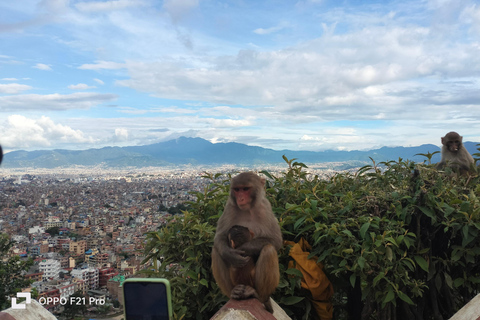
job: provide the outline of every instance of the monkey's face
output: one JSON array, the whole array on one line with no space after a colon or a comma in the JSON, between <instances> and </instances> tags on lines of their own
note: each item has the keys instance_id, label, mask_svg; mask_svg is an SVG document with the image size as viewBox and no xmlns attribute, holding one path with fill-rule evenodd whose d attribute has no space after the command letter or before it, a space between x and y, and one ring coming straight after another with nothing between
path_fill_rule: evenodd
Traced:
<instances>
[{"instance_id":1,"label":"monkey's face","mask_svg":"<svg viewBox=\"0 0 480 320\"><path fill-rule=\"evenodd\" d=\"M248 186L237 186L232 188L233 194L237 205L241 210L249 209L253 199L252 196L252 187Z\"/></svg>"},{"instance_id":2,"label":"monkey's face","mask_svg":"<svg viewBox=\"0 0 480 320\"><path fill-rule=\"evenodd\" d=\"M457 153L460 149L462 145L462 136L455 132L449 132L446 136L442 138L442 144L446 146L448 150L449 151L453 153Z\"/></svg>"},{"instance_id":3,"label":"monkey's face","mask_svg":"<svg viewBox=\"0 0 480 320\"><path fill-rule=\"evenodd\" d=\"M458 152L459 148L460 150L461 142L459 140L455 140L453 141L448 141L447 144L447 148L448 148L450 152Z\"/></svg>"}]
</instances>

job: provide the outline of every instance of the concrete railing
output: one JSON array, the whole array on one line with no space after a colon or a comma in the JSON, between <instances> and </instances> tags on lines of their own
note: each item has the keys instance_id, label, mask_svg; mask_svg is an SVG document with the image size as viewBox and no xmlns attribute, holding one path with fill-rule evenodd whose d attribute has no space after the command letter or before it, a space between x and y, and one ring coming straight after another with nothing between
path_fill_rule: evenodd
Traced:
<instances>
[{"instance_id":1,"label":"concrete railing","mask_svg":"<svg viewBox=\"0 0 480 320\"><path fill-rule=\"evenodd\" d=\"M210 320L292 320L272 298L272 304L274 312L273 314L267 311L262 303L258 299L238 300L230 299Z\"/></svg>"},{"instance_id":2,"label":"concrete railing","mask_svg":"<svg viewBox=\"0 0 480 320\"><path fill-rule=\"evenodd\" d=\"M480 320L480 294L475 297L461 309L452 317L451 316L450 320Z\"/></svg>"},{"instance_id":3,"label":"concrete railing","mask_svg":"<svg viewBox=\"0 0 480 320\"><path fill-rule=\"evenodd\" d=\"M25 309L17 309L9 308L0 312L0 320L58 320L55 316L43 307L37 300L31 299L29 303L22 303L25 305Z\"/></svg>"}]
</instances>

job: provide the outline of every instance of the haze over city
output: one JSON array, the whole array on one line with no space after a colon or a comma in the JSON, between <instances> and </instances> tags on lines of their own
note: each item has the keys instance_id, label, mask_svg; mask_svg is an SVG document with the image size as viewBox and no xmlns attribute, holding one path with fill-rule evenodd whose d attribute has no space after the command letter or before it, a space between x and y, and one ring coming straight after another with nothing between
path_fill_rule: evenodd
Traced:
<instances>
[{"instance_id":1,"label":"haze over city","mask_svg":"<svg viewBox=\"0 0 480 320\"><path fill-rule=\"evenodd\" d=\"M464 136L464 141L480 141L479 75L480 63L480 6L474 1L285 1L260 1L140 0L92 1L57 0L0 1L0 143L6 151L49 149L84 149L111 146L145 145L182 136L203 138L213 142L236 142L278 150L359 150L390 146L416 146L428 143L440 145L440 137L452 129Z\"/></svg>"}]
</instances>

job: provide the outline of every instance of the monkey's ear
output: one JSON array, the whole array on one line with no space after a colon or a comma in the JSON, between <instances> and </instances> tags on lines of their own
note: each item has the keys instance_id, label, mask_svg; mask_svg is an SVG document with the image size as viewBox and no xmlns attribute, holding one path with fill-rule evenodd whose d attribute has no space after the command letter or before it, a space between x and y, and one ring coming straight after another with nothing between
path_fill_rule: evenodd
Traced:
<instances>
[{"instance_id":1,"label":"monkey's ear","mask_svg":"<svg viewBox=\"0 0 480 320\"><path fill-rule=\"evenodd\" d=\"M446 144L444 142L445 137L441 137L441 141L442 145Z\"/></svg>"},{"instance_id":2,"label":"monkey's ear","mask_svg":"<svg viewBox=\"0 0 480 320\"><path fill-rule=\"evenodd\" d=\"M231 244L231 248L235 249L235 244L233 240L230 240Z\"/></svg>"},{"instance_id":3,"label":"monkey's ear","mask_svg":"<svg viewBox=\"0 0 480 320\"><path fill-rule=\"evenodd\" d=\"M262 186L265 186L266 180L265 178L261 177L260 180L260 184L261 182Z\"/></svg>"}]
</instances>

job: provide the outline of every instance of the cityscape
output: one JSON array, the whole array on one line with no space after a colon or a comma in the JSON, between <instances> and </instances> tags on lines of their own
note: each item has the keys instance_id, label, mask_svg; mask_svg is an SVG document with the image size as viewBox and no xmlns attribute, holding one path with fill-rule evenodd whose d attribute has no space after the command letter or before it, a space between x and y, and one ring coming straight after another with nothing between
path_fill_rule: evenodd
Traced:
<instances>
[{"instance_id":1,"label":"cityscape","mask_svg":"<svg viewBox=\"0 0 480 320\"><path fill-rule=\"evenodd\" d=\"M222 173L265 169L274 174L285 170L282 166L256 169L227 166L212 168L186 167L181 168L107 169L96 167L77 167L65 169L0 169L0 233L8 234L15 243L4 260L16 255L24 260L32 258L35 262L23 276L33 282L29 288L23 288L23 292L35 292L40 303L56 316L61 316L65 304L75 293L88 297L86 301L101 301L102 309L96 303L86 304L87 311L95 315L99 308L104 312L121 312L122 293L120 285L127 278L133 276L146 267L141 261L145 258L143 248L147 232L158 230L167 222L167 218L173 214L181 214L182 204L195 198L190 192L203 190L210 181L202 177L205 172ZM311 173L327 175L333 173L335 164L323 164L311 169Z\"/></svg>"}]
</instances>

